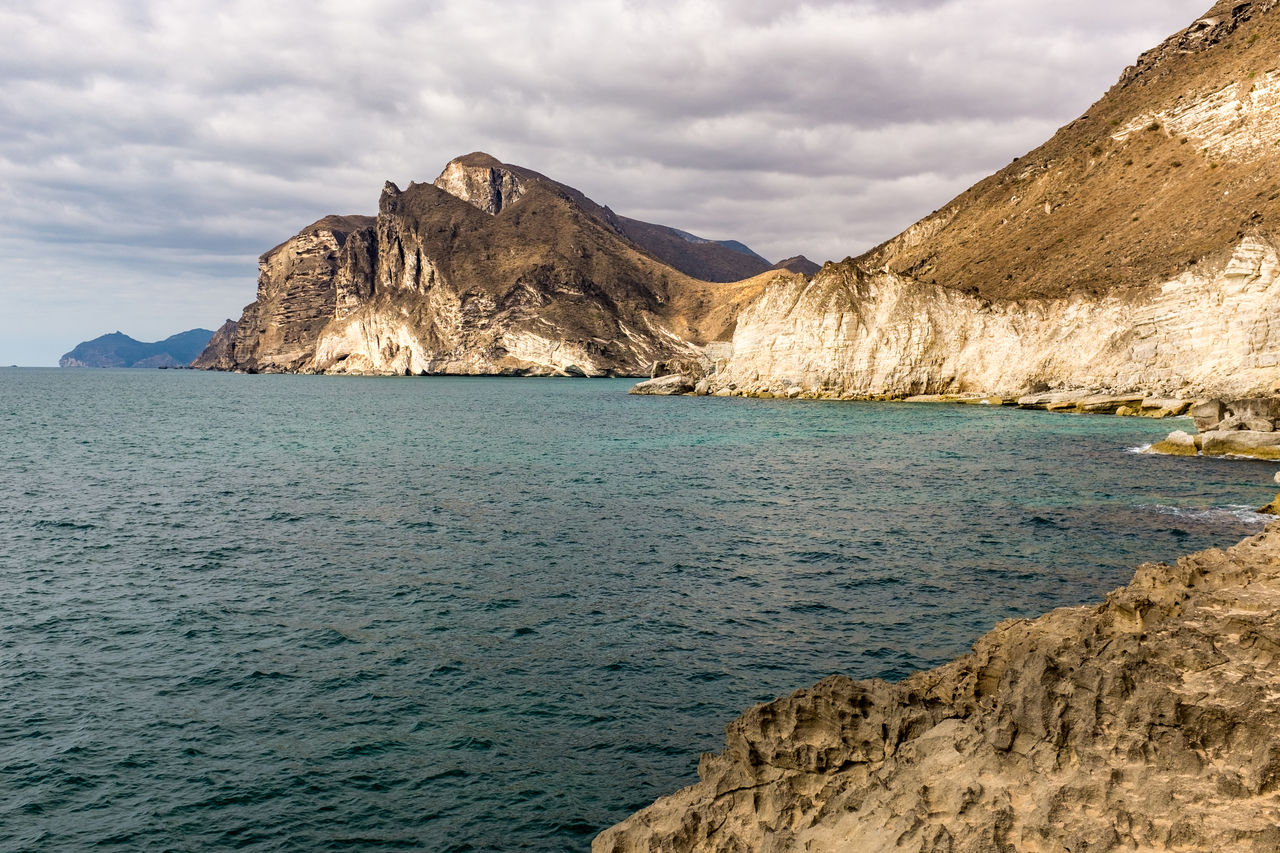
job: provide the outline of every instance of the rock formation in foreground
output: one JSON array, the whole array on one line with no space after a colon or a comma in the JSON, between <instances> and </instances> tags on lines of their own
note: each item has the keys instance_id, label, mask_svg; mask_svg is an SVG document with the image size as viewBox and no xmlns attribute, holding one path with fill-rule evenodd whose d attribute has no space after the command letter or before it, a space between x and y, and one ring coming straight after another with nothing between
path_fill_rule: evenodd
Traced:
<instances>
[{"instance_id":1,"label":"rock formation in foreground","mask_svg":"<svg viewBox=\"0 0 1280 853\"><path fill-rule=\"evenodd\" d=\"M697 784L657 802L595 839L593 853L844 851L949 851L955 853L1146 850L1280 851L1280 525L1230 548L1200 552L1170 565L1148 564L1101 605L1059 609L1035 620L1007 620L977 642L969 655L896 684L832 677L783 699L757 706L727 727L725 751L702 756Z\"/></svg>"},{"instance_id":2,"label":"rock formation in foreground","mask_svg":"<svg viewBox=\"0 0 1280 853\"><path fill-rule=\"evenodd\" d=\"M403 374L486 374L647 375L654 363L708 365L731 334L737 311L770 280L801 277L777 270L740 244L705 240L677 230L619 216L575 190L529 170L478 153L452 160L434 183L384 187L377 217L327 216L261 257L257 297L233 328L225 327L197 363L213 369L250 371Z\"/></svg>"},{"instance_id":3,"label":"rock formation in foreground","mask_svg":"<svg viewBox=\"0 0 1280 853\"><path fill-rule=\"evenodd\" d=\"M907 231L861 257L829 265L811 279L774 283L738 317L730 360L711 385L737 393L775 392L796 386L815 396L860 396L974 392L1014 395L1033 389L1079 388L1175 397L1242 396L1274 390L1280 378L1280 95L1280 15L1275 0L1219 3L1203 18L1142 57L1100 101L1038 149L981 182Z\"/></svg>"},{"instance_id":4,"label":"rock formation in foreground","mask_svg":"<svg viewBox=\"0 0 1280 853\"><path fill-rule=\"evenodd\" d=\"M204 329L193 329L156 342L142 342L118 331L81 343L60 358L58 366L66 368L154 368L187 366L204 350L214 333Z\"/></svg>"}]
</instances>

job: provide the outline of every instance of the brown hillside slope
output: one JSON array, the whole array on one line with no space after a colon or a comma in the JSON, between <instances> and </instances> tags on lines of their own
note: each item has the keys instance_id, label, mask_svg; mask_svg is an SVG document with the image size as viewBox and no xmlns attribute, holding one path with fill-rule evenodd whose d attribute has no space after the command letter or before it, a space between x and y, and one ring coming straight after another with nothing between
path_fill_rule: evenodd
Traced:
<instances>
[{"instance_id":1,"label":"brown hillside slope","mask_svg":"<svg viewBox=\"0 0 1280 853\"><path fill-rule=\"evenodd\" d=\"M1280 230L1280 16L1274 12L1275 0L1217 3L1205 16L1142 57L1088 113L1064 127L1050 141L974 186L908 232L858 259L867 268L882 268L991 299L1055 296L1076 292L1098 295L1170 279L1205 257L1226 249L1257 228Z\"/></svg>"}]
</instances>

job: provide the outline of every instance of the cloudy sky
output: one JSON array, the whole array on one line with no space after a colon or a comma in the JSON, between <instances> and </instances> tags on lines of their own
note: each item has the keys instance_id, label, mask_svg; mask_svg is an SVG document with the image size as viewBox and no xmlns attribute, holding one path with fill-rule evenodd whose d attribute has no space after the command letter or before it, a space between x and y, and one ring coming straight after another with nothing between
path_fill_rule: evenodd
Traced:
<instances>
[{"instance_id":1,"label":"cloudy sky","mask_svg":"<svg viewBox=\"0 0 1280 853\"><path fill-rule=\"evenodd\" d=\"M254 2L66 0L58 4L0 1L0 364L49 365L77 342L117 329L147 341L197 326L214 328L254 298L257 255L326 213L374 213L382 181L431 181L451 157L476 150L543 172L628 215L716 238L739 238L773 261L799 252L819 261L858 253L899 231L1083 112L1140 53L1205 12L1211 0L862 0L798 3L770 0L497 2L490 0Z\"/></svg>"}]
</instances>

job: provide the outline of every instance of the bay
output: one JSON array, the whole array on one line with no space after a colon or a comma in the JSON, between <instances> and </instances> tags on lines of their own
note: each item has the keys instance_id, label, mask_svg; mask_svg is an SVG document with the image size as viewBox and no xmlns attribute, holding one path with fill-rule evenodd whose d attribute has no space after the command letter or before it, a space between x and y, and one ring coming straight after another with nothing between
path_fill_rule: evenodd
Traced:
<instances>
[{"instance_id":1,"label":"bay","mask_svg":"<svg viewBox=\"0 0 1280 853\"><path fill-rule=\"evenodd\" d=\"M694 779L698 752L721 748L723 726L747 708L835 673L893 679L952 658L997 621L1093 600L1127 581L1139 562L1232 543L1265 523L1248 509L1274 497L1274 463L1157 457L1133 452L1177 424L969 406L628 397L626 380L412 379L233 375L192 372L0 369L0 849L584 850L597 831Z\"/></svg>"}]
</instances>

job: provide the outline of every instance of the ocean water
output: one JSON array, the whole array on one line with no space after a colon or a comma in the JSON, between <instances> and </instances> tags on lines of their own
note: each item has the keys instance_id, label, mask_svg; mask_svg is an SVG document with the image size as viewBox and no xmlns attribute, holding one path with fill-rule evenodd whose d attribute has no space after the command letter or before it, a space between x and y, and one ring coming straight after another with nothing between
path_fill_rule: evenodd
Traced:
<instances>
[{"instance_id":1,"label":"ocean water","mask_svg":"<svg viewBox=\"0 0 1280 853\"><path fill-rule=\"evenodd\" d=\"M998 620L1097 599L1128 579L1137 563L1233 542L1263 525L1249 509L1274 497L1274 463L1152 457L1129 451L1163 436L1175 423L958 406L627 397L627 381L253 376L185 372L2 369L0 382L0 850L585 850L595 832L694 779L699 751L720 749L724 725L753 703L784 695L831 673L897 679L955 656Z\"/></svg>"}]
</instances>

